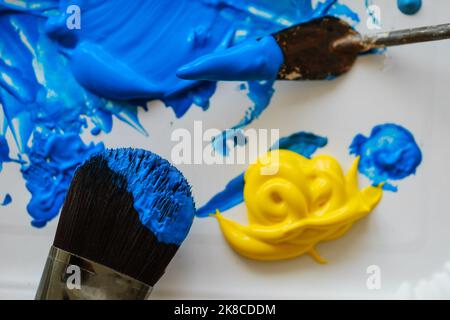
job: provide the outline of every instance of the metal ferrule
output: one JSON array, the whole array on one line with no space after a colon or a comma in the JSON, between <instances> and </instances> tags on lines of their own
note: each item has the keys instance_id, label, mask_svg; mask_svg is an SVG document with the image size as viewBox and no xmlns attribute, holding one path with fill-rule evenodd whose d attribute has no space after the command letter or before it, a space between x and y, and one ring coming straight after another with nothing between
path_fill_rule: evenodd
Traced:
<instances>
[{"instance_id":1,"label":"metal ferrule","mask_svg":"<svg viewBox=\"0 0 450 320\"><path fill-rule=\"evenodd\" d=\"M57 248L52 246L49 253L41 280L35 298L37 300L142 300L147 299L151 292L152 287L128 276L120 273L112 269Z\"/></svg>"}]
</instances>

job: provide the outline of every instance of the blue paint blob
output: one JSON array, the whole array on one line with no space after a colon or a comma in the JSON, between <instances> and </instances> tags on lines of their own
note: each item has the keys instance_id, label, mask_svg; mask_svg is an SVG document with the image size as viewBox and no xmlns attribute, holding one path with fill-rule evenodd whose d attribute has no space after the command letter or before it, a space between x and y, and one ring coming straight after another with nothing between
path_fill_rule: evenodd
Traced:
<instances>
[{"instance_id":1,"label":"blue paint blob","mask_svg":"<svg viewBox=\"0 0 450 320\"><path fill-rule=\"evenodd\" d=\"M104 147L102 143L96 145L93 143L86 145L77 134L49 134L35 133L32 146L27 152L29 161L22 165L21 171L26 182L26 186L31 194L31 199L27 206L27 210L32 218L32 225L36 227L44 227L48 221L57 216L63 203L74 173L77 167L93 154L102 151Z\"/></svg>"},{"instance_id":2,"label":"blue paint blob","mask_svg":"<svg viewBox=\"0 0 450 320\"><path fill-rule=\"evenodd\" d=\"M253 39L245 41L228 49L203 56L194 61L179 68L177 72L177 76L183 79L216 81L220 80L229 81L251 81L272 80L276 79L279 70L284 60L283 54L275 39L271 36L266 36L260 39Z\"/></svg>"},{"instance_id":3,"label":"blue paint blob","mask_svg":"<svg viewBox=\"0 0 450 320\"><path fill-rule=\"evenodd\" d=\"M133 197L135 210L138 212L140 220L156 237L160 241L169 244L180 245L186 237L192 224L195 213L195 207L190 186L182 174L166 160L148 151L131 149L118 149L116 150L107 150L99 155L106 160L110 169L115 172L126 180L127 190Z\"/></svg>"},{"instance_id":4,"label":"blue paint blob","mask_svg":"<svg viewBox=\"0 0 450 320\"><path fill-rule=\"evenodd\" d=\"M359 166L359 171L370 179L375 186L384 183L383 189L391 191L397 191L397 187L391 184L389 180L401 180L415 173L422 160L422 153L413 136L406 128L395 124L383 124L373 128L369 137L359 134L354 138L350 148L350 153L360 157Z\"/></svg>"},{"instance_id":5,"label":"blue paint blob","mask_svg":"<svg viewBox=\"0 0 450 320\"><path fill-rule=\"evenodd\" d=\"M311 0L159 0L137 1L121 0L99 1L73 0L40 0L20 1L0 0L0 29L2 33L0 41L0 119L4 120L0 136L11 135L12 141L0 140L0 164L9 161L18 163L32 198L27 208L33 219L32 224L39 228L58 214L75 166L104 146L81 141L81 137L90 127L92 135L112 132L114 117L147 136L138 118L138 111L145 111L148 100L159 99L172 109L177 117L182 117L194 104L206 110L216 89L216 81L182 80L175 73L180 67L208 54L224 52L228 48L240 46L293 25L326 15L345 16L358 22L357 15L337 0L326 0L313 5ZM267 108L274 92L272 80L248 82L248 96L253 102L240 123L231 128L236 131L252 122ZM70 4L81 8L81 29L71 29L66 26L72 15L66 11ZM10 160L7 153L8 143L15 144L20 160ZM267 65L266 72L276 69L277 64Z\"/></svg>"},{"instance_id":6,"label":"blue paint blob","mask_svg":"<svg viewBox=\"0 0 450 320\"><path fill-rule=\"evenodd\" d=\"M234 207L244 201L243 192L245 184L244 177L245 173L244 172L230 181L223 190L214 196L203 206L196 211L196 216L201 217L206 217L211 214L215 214L217 209L222 212ZM299 132L286 137L281 138L270 150L283 149L295 152L305 157L310 158L315 153L317 149L324 147L328 141L326 137L322 137L311 133Z\"/></svg>"},{"instance_id":7,"label":"blue paint blob","mask_svg":"<svg viewBox=\"0 0 450 320\"><path fill-rule=\"evenodd\" d=\"M398 7L402 13L409 15L413 15L415 14L421 9L422 5L422 0L397 0L397 3Z\"/></svg>"},{"instance_id":8,"label":"blue paint blob","mask_svg":"<svg viewBox=\"0 0 450 320\"><path fill-rule=\"evenodd\" d=\"M6 194L4 198L4 199L0 205L2 206L6 206L10 204L12 202L12 198L10 194Z\"/></svg>"},{"instance_id":9,"label":"blue paint blob","mask_svg":"<svg viewBox=\"0 0 450 320\"><path fill-rule=\"evenodd\" d=\"M97 127L95 127L91 130L91 134L95 136L99 135L101 132L102 131L101 128Z\"/></svg>"}]
</instances>

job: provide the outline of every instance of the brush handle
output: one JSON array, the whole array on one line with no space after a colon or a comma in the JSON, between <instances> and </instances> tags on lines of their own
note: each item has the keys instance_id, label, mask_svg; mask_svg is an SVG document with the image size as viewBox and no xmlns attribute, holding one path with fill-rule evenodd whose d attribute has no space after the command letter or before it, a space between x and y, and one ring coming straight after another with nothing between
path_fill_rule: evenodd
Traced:
<instances>
[{"instance_id":1,"label":"brush handle","mask_svg":"<svg viewBox=\"0 0 450 320\"><path fill-rule=\"evenodd\" d=\"M53 246L52 245L35 298L37 300L143 300L147 299L151 291L152 287L97 263L77 256Z\"/></svg>"},{"instance_id":2,"label":"brush handle","mask_svg":"<svg viewBox=\"0 0 450 320\"><path fill-rule=\"evenodd\" d=\"M372 35L368 35L364 36L358 35L351 36L340 39L334 42L333 48L340 51L355 51L364 52L373 49L417 43L449 39L450 37L450 24L441 24L443 25L430 26L408 29L379 33Z\"/></svg>"}]
</instances>

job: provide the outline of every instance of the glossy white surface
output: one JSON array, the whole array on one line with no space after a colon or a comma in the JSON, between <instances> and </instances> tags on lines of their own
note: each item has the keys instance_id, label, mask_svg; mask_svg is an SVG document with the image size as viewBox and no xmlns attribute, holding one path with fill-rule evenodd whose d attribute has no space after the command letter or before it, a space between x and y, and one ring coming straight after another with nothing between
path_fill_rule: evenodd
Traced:
<instances>
[{"instance_id":1,"label":"glossy white surface","mask_svg":"<svg viewBox=\"0 0 450 320\"><path fill-rule=\"evenodd\" d=\"M264 263L246 260L235 254L226 244L214 219L197 219L188 238L154 291L154 298L383 298L398 297L397 291L406 280L414 287L421 279L432 278L435 273L445 269L444 265L450 258L450 212L449 208L450 188L450 89L450 41L444 41L390 49L386 56L367 56L360 58L351 73L334 81L310 83L277 83L272 104L259 120L253 124L253 128L279 128L282 136L298 131L308 131L329 137L329 145L318 152L333 154L347 171L353 159L348 154L348 146L356 133L368 134L373 126L387 122L399 123L412 131L423 152L424 160L416 175L400 182L398 193L386 193L379 207L366 219L356 224L352 230L339 240L318 245L320 254L329 261L329 265L319 265L307 256L284 262ZM25 208L29 197L18 169L14 164L5 164L0 177L0 195L9 192L13 195L13 204L0 210L0 298L32 299L57 225L55 220L46 229L38 230L32 228ZM204 128L224 129L238 122L249 103L244 94L236 89L237 83L220 84L207 113L194 106L183 119L176 119L171 111L158 102L152 103L149 112L141 114L142 122L151 135L145 138L117 120L112 134L101 137L109 147L130 146L150 149L168 158L175 143L170 141L170 134L176 127L192 130L194 120L202 120ZM374 0L381 9L381 19L384 30L450 22L450 2L446 0L424 0L423 9L415 17L400 14L392 0ZM227 181L243 171L244 166L227 166L185 165L180 167L192 185L196 202L201 205L224 186ZM381 273L381 290L369 290L365 284L369 276L366 271L370 265L379 266ZM348 4L359 12L362 19L359 30L366 32L366 15L362 0L346 0ZM245 214L245 206L239 206L226 214L240 216Z\"/></svg>"}]
</instances>

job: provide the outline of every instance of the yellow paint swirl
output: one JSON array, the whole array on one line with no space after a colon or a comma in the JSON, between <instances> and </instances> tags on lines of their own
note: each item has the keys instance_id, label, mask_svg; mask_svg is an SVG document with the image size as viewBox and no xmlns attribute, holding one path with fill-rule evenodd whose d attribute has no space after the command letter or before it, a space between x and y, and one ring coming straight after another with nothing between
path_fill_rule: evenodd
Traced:
<instances>
[{"instance_id":1,"label":"yellow paint swirl","mask_svg":"<svg viewBox=\"0 0 450 320\"><path fill-rule=\"evenodd\" d=\"M309 159L288 150L277 150L270 152L248 168L245 174L244 198L248 211L249 224L245 226L226 218L218 212L216 216L226 240L235 251L248 258L258 260L279 260L292 258L307 253L314 257L319 263L326 263L315 250L315 246L322 241L334 240L347 232L356 221L364 217L374 209L381 199L382 195L381 187L368 187L362 190L358 188L357 174L358 158L353 164L346 177L339 164L333 157L321 155Z\"/></svg>"}]
</instances>

